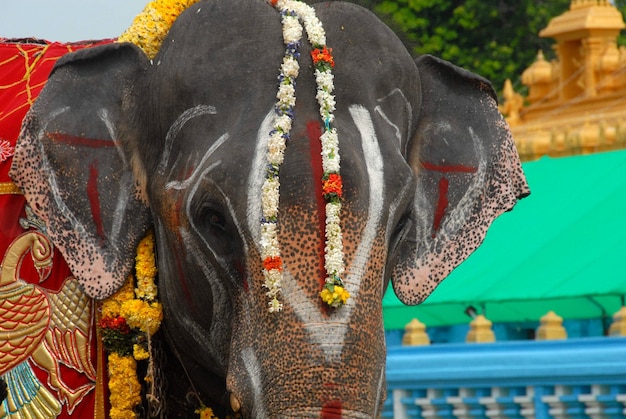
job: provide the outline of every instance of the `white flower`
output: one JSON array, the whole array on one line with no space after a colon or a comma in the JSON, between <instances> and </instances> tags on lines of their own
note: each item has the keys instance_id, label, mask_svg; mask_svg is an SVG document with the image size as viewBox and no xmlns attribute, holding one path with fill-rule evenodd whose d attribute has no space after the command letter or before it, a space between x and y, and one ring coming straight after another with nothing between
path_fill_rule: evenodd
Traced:
<instances>
[{"instance_id":1,"label":"white flower","mask_svg":"<svg viewBox=\"0 0 626 419\"><path fill-rule=\"evenodd\" d=\"M274 131L270 136L268 143L267 158L268 162L274 165L281 165L284 159L285 139L282 133L278 131Z\"/></svg>"},{"instance_id":2,"label":"white flower","mask_svg":"<svg viewBox=\"0 0 626 419\"><path fill-rule=\"evenodd\" d=\"M329 277L336 276L341 277L344 272L343 253L341 248L332 248L326 245L325 252L325 268Z\"/></svg>"},{"instance_id":3,"label":"white flower","mask_svg":"<svg viewBox=\"0 0 626 419\"><path fill-rule=\"evenodd\" d=\"M283 307L283 304L279 302L277 298L275 297L268 303L269 305L269 312L271 313L278 312L282 311Z\"/></svg>"},{"instance_id":4,"label":"white flower","mask_svg":"<svg viewBox=\"0 0 626 419\"><path fill-rule=\"evenodd\" d=\"M276 223L262 223L261 232L261 238L260 242L261 250L261 256L263 260L269 257L276 257L280 256L280 249L278 239L277 231L277 227Z\"/></svg>"},{"instance_id":5,"label":"white flower","mask_svg":"<svg viewBox=\"0 0 626 419\"><path fill-rule=\"evenodd\" d=\"M267 178L264 183L262 187L262 194L261 198L262 204L262 213L265 218L271 218L276 217L278 213L279 193L279 186L280 184L278 178Z\"/></svg>"},{"instance_id":6,"label":"white flower","mask_svg":"<svg viewBox=\"0 0 626 419\"><path fill-rule=\"evenodd\" d=\"M326 91L330 93L334 90L334 75L329 71L321 71L316 68L315 75L318 89Z\"/></svg>"},{"instance_id":7,"label":"white flower","mask_svg":"<svg viewBox=\"0 0 626 419\"><path fill-rule=\"evenodd\" d=\"M321 23L317 17L313 17L315 19L305 20L305 28L310 43L317 46L326 45L326 39L325 32Z\"/></svg>"},{"instance_id":8,"label":"white flower","mask_svg":"<svg viewBox=\"0 0 626 419\"><path fill-rule=\"evenodd\" d=\"M326 203L326 229L325 234L326 238L325 253L325 267L329 276L335 275L340 276L344 273L343 253L342 236L340 224L340 216L341 204L337 203Z\"/></svg>"},{"instance_id":9,"label":"white flower","mask_svg":"<svg viewBox=\"0 0 626 419\"><path fill-rule=\"evenodd\" d=\"M277 115L275 119L275 121L274 126L278 129L284 133L289 133L291 129L292 125L292 121L290 117L286 115Z\"/></svg>"},{"instance_id":10,"label":"white flower","mask_svg":"<svg viewBox=\"0 0 626 419\"><path fill-rule=\"evenodd\" d=\"M324 172L335 173L339 172L340 165L340 161L339 154L334 154L332 158L328 158L324 159L322 163Z\"/></svg>"},{"instance_id":11,"label":"white flower","mask_svg":"<svg viewBox=\"0 0 626 419\"><path fill-rule=\"evenodd\" d=\"M330 152L335 152L338 148L338 137L337 132L335 128L331 128L330 130L326 130L320 137L322 144L322 154L325 155L332 153Z\"/></svg>"},{"instance_id":12,"label":"white flower","mask_svg":"<svg viewBox=\"0 0 626 419\"><path fill-rule=\"evenodd\" d=\"M317 17L314 8L305 3L297 1L289 1L285 3L285 7L296 12L303 20L308 39L310 43L317 46L326 44L325 32L321 23Z\"/></svg>"},{"instance_id":13,"label":"white flower","mask_svg":"<svg viewBox=\"0 0 626 419\"><path fill-rule=\"evenodd\" d=\"M331 223L335 223L338 224L340 220L341 203L327 203L325 207L326 218L326 222L327 224Z\"/></svg>"},{"instance_id":14,"label":"white flower","mask_svg":"<svg viewBox=\"0 0 626 419\"><path fill-rule=\"evenodd\" d=\"M297 42L301 39L302 35L302 27L298 18L299 17L294 16L285 15L282 20L283 26L283 39L285 44L288 44Z\"/></svg>"},{"instance_id":15,"label":"white flower","mask_svg":"<svg viewBox=\"0 0 626 419\"><path fill-rule=\"evenodd\" d=\"M321 152L322 156L322 163L324 172L338 173L340 166L340 159L338 143L338 136L335 128L332 129L323 133L320 137L322 148Z\"/></svg>"},{"instance_id":16,"label":"white flower","mask_svg":"<svg viewBox=\"0 0 626 419\"><path fill-rule=\"evenodd\" d=\"M295 90L294 86L290 83L280 83L276 98L278 99L278 104L280 107L284 106L291 107L295 106L296 97L295 96Z\"/></svg>"},{"instance_id":17,"label":"white flower","mask_svg":"<svg viewBox=\"0 0 626 419\"><path fill-rule=\"evenodd\" d=\"M294 79L298 77L299 71L299 63L293 56L287 56L283 58L283 63L281 67L281 73L285 76Z\"/></svg>"},{"instance_id":18,"label":"white flower","mask_svg":"<svg viewBox=\"0 0 626 419\"><path fill-rule=\"evenodd\" d=\"M320 106L320 112L325 111L328 113L332 113L335 109L335 101L334 96L330 93L326 91L322 90L318 90L316 97ZM326 113L320 113L323 118L327 116Z\"/></svg>"},{"instance_id":19,"label":"white flower","mask_svg":"<svg viewBox=\"0 0 626 419\"><path fill-rule=\"evenodd\" d=\"M270 270L264 270L264 274L265 280L264 286L268 289L267 295L271 297L275 297L281 289L282 272L276 269L272 269Z\"/></svg>"},{"instance_id":20,"label":"white flower","mask_svg":"<svg viewBox=\"0 0 626 419\"><path fill-rule=\"evenodd\" d=\"M293 108L296 98L294 85L300 69L298 62L287 50L281 66L281 81L276 97L279 111L274 120L274 130L268 139L267 162L278 167L284 162L285 139L292 129L292 117L282 113L285 107ZM339 173L340 163L337 131L334 127L329 129L329 124L334 122L335 98L333 94L334 86L334 77L330 70L321 71L315 70L317 89L316 97L320 110L320 115L326 127L325 132L319 137L322 144L322 165L325 172ZM326 36L322 25L311 6L296 0L278 0L275 7L283 12L292 12L283 15L282 21L284 43L289 44L300 42L305 29L309 42L315 47L326 46ZM325 249L325 266L327 273L326 282L334 283L335 277L343 275L345 267L343 259L343 243L340 222L341 203L336 202L326 204ZM279 202L279 182L277 173L273 176L268 174L262 187L261 195L263 216L267 219L277 219ZM277 312L283 310L283 305L278 299L282 284L282 269L263 269L264 285L267 289L269 312ZM260 252L264 260L269 257L280 257L280 249L278 239L278 228L276 222L261 222Z\"/></svg>"}]
</instances>

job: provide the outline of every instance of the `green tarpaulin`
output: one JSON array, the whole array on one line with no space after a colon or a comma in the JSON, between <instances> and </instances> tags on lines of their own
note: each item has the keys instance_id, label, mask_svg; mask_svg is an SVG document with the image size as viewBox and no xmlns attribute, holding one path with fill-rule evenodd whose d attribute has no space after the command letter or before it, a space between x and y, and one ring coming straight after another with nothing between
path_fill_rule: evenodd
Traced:
<instances>
[{"instance_id":1,"label":"green tarpaulin","mask_svg":"<svg viewBox=\"0 0 626 419\"><path fill-rule=\"evenodd\" d=\"M402 329L413 318L417 318L428 326L437 326L467 323L470 319L463 311L471 305L495 322L522 321L536 321L551 309L565 319L596 318L611 316L619 309L626 294L626 150L588 155L560 158L546 157L523 165L531 190L531 195L518 203L513 211L503 215L495 221L482 246L449 276L423 304L414 307L404 306L393 293L391 285L383 301L385 329Z\"/></svg>"}]
</instances>

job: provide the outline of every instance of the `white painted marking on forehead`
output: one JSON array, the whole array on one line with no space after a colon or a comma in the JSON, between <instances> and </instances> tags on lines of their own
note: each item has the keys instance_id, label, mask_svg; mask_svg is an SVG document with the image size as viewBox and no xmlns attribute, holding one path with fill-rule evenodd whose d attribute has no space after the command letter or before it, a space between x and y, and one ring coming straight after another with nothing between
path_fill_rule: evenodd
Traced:
<instances>
[{"instance_id":1,"label":"white painted marking on forehead","mask_svg":"<svg viewBox=\"0 0 626 419\"><path fill-rule=\"evenodd\" d=\"M134 180L131 173L127 172L122 175L120 182L120 188L117 200L114 216L112 217L113 221L110 236L110 241L117 242L123 222L126 218L124 215L130 198L131 192L133 188ZM115 126L111 120L107 109L102 108L97 111L98 116L102 120L106 127L110 137L114 144L118 155L121 160L124 167L129 170L129 166L122 148L118 140Z\"/></svg>"},{"instance_id":2,"label":"white painted marking on forehead","mask_svg":"<svg viewBox=\"0 0 626 419\"><path fill-rule=\"evenodd\" d=\"M40 149L39 154L42 159L42 164L49 176L49 181L52 198L60 213L69 221L73 228L74 234L90 242L89 244L96 247L95 241L88 238L91 237L87 232L87 228L79 220L71 209L70 209L62 198L60 189L56 175L52 169L46 153L44 151L42 142L38 141L36 146ZM47 119L42 119L41 129L37 132L39 137L44 136L50 122L62 114L70 110L67 106L52 111ZM119 247L116 241L109 240L107 243L112 248L112 252L119 252Z\"/></svg>"},{"instance_id":3,"label":"white painted marking on forehead","mask_svg":"<svg viewBox=\"0 0 626 419\"><path fill-rule=\"evenodd\" d=\"M260 242L260 221L262 216L261 203L261 191L263 183L265 179L267 162L266 155L267 145L269 138L269 134L273 127L275 111L272 109L267 114L261 124L257 133L256 145L249 175L248 183L247 214L248 227L253 239L254 243Z\"/></svg>"},{"instance_id":4,"label":"white painted marking on forehead","mask_svg":"<svg viewBox=\"0 0 626 419\"><path fill-rule=\"evenodd\" d=\"M126 157L121 147L117 137L117 133L115 127L113 123L110 119L107 109L102 108L97 111L99 117L105 125L110 136L115 146L119 156L122 161L124 166L128 167L129 166L127 162Z\"/></svg>"},{"instance_id":5,"label":"white painted marking on forehead","mask_svg":"<svg viewBox=\"0 0 626 419\"><path fill-rule=\"evenodd\" d=\"M161 157L161 160L157 168L158 172L163 173L169 161L171 151L174 139L175 139L182 128L188 121L198 116L217 113L214 106L206 105L198 105L183 112L179 116L170 127L167 133L165 141L163 153Z\"/></svg>"},{"instance_id":6,"label":"white painted marking on forehead","mask_svg":"<svg viewBox=\"0 0 626 419\"><path fill-rule=\"evenodd\" d=\"M426 198L425 194L418 192L424 189L423 183L425 180L423 176L418 176L417 192L415 195L413 204L416 217L417 227L415 230L415 239L418 243L418 247L427 245L426 243L430 242L430 248L438 247L440 242L447 241L449 237L460 229L467 218L469 213L473 207L470 203L475 200L477 195L481 193L480 185L484 184L487 170L487 163L486 156L482 143L470 126L468 129L474 149L474 153L478 158L478 167L475 174L466 174L472 177L471 183L463 196L459 201L452 209L437 233L434 241L430 240L431 218L432 215L429 209L433 205Z\"/></svg>"},{"instance_id":7,"label":"white painted marking on forehead","mask_svg":"<svg viewBox=\"0 0 626 419\"><path fill-rule=\"evenodd\" d=\"M243 237L244 233L235 211L235 209L228 196L218 185L206 177L215 166L211 165L204 170L200 176L198 176L187 197L185 203L185 207L186 215L191 227L198 237L209 251L213 254L214 258L227 270L227 262L211 247L210 243L206 241L205 236L195 224L195 217L192 216L193 209L191 205L197 192L201 190L200 186L203 179L208 180L219 194L220 200L227 208L230 216L230 219L237 230L239 237ZM246 242L242 240L244 254L248 254L248 247Z\"/></svg>"},{"instance_id":8,"label":"white painted marking on forehead","mask_svg":"<svg viewBox=\"0 0 626 419\"><path fill-rule=\"evenodd\" d=\"M350 274L346 278L345 283L354 299L357 298L360 287L360 281L365 272L365 266L369 260L373 243L383 215L384 194L385 190L384 177L384 164L374 126L369 111L361 105L353 105L349 107L349 111L361 135L362 145L369 183L369 199L366 224L363 233L362 239L357 248L352 265L349 270Z\"/></svg>"},{"instance_id":9,"label":"white painted marking on forehead","mask_svg":"<svg viewBox=\"0 0 626 419\"><path fill-rule=\"evenodd\" d=\"M398 141L398 145L401 146L402 144L402 128L408 136L410 129L410 124L412 120L412 108L404 93L398 88L394 88L389 94L382 98L378 99L378 101L381 105L376 106L375 110L395 131L395 135ZM400 96L405 105L405 110L407 119L406 122L406 126L401 128L394 124L389 116L383 111L382 105L385 101L394 96ZM406 150L402 150L403 154Z\"/></svg>"},{"instance_id":10,"label":"white painted marking on forehead","mask_svg":"<svg viewBox=\"0 0 626 419\"><path fill-rule=\"evenodd\" d=\"M221 136L218 140L213 143L206 152L202 159L188 178L183 181L171 181L166 184L165 189L177 189L179 190L188 188L191 183L197 178L199 173L205 173L220 164L220 161L214 163L207 168L203 167L206 162L212 155L229 137L228 133Z\"/></svg>"},{"instance_id":11,"label":"white painted marking on forehead","mask_svg":"<svg viewBox=\"0 0 626 419\"><path fill-rule=\"evenodd\" d=\"M403 186L401 191L396 196L389 206L387 224L385 234L386 245L389 243L389 240L394 230L394 226L392 224L396 219L396 214L398 210L400 203L404 200L406 195L411 189L412 182L406 182Z\"/></svg>"},{"instance_id":12,"label":"white painted marking on forehead","mask_svg":"<svg viewBox=\"0 0 626 419\"><path fill-rule=\"evenodd\" d=\"M377 388L376 402L375 403L376 415L373 417L379 417L379 412L378 410L381 405L381 399L384 391L385 379L385 364L383 364L379 373L379 378Z\"/></svg>"},{"instance_id":13,"label":"white painted marking on forehead","mask_svg":"<svg viewBox=\"0 0 626 419\"><path fill-rule=\"evenodd\" d=\"M461 229L467 219L474 205L471 204L482 191L481 187L485 182L487 167L487 159L484 150L483 143L474 132L472 127L467 127L474 147L474 152L478 159L478 167L475 174L467 174L472 177L472 181L466 192L460 200L458 204L454 206L446 220L440 229L440 234L447 235L456 232Z\"/></svg>"},{"instance_id":14,"label":"white painted marking on forehead","mask_svg":"<svg viewBox=\"0 0 626 419\"><path fill-rule=\"evenodd\" d=\"M209 332L207 337L206 332L193 329L188 330L193 333L194 339L206 349L211 357L217 361L220 367L226 370L228 361L226 355L216 344L227 341L228 331L226 325L230 323L225 318L230 311L226 303L230 297L226 295L226 290L223 278L217 278L217 273L209 265L208 260L196 244L196 238L192 236L189 232L181 228L179 231L187 248L187 252L193 259L202 272L211 290L212 302L211 300L212 317L212 321L209 327ZM202 335L202 340L200 343L200 338L195 335ZM199 329L199 326L194 326Z\"/></svg>"},{"instance_id":15,"label":"white painted marking on forehead","mask_svg":"<svg viewBox=\"0 0 626 419\"><path fill-rule=\"evenodd\" d=\"M261 367L254 351L251 347L243 349L241 353L242 360L248 376L250 378L250 382L253 392L253 400L254 410L251 417L256 418L263 419L268 417L266 412L265 405L263 398L263 393L261 380L262 372Z\"/></svg>"},{"instance_id":16,"label":"white painted marking on forehead","mask_svg":"<svg viewBox=\"0 0 626 419\"><path fill-rule=\"evenodd\" d=\"M41 127L38 133L38 137L39 136L43 135L46 130L49 123L60 115L70 110L70 106L66 106L59 108L49 113L50 114L46 117L41 118Z\"/></svg>"},{"instance_id":17,"label":"white painted marking on forehead","mask_svg":"<svg viewBox=\"0 0 626 419\"><path fill-rule=\"evenodd\" d=\"M369 201L368 216L364 230L362 239L357 248L353 262L349 269L350 273L344 281L352 296L344 306L334 314L331 321L320 314L316 304L309 300L287 267L284 272L283 279L283 298L294 310L299 319L303 324L312 343L321 347L327 362L339 362L341 358L341 352L345 344L345 338L352 310L358 295L362 277L365 273L365 269L382 215L384 190L384 165L370 113L363 107L359 105L353 105L348 108L360 134L369 183Z\"/></svg>"}]
</instances>

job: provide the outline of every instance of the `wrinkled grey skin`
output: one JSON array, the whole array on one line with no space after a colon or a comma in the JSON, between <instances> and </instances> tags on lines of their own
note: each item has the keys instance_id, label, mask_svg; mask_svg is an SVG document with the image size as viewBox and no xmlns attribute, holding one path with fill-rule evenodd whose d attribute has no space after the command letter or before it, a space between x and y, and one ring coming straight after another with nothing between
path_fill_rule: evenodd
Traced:
<instances>
[{"instance_id":1,"label":"wrinkled grey skin","mask_svg":"<svg viewBox=\"0 0 626 419\"><path fill-rule=\"evenodd\" d=\"M114 44L76 52L61 59L25 121L11 173L40 217L47 221L49 233L90 296L101 300L119 288L132 264L133 248L149 226L154 225L158 251L159 290L164 309L163 328L172 357L164 368L171 374L168 391L184 393L191 382L205 404L217 407L232 400L244 417L378 417L385 397L385 349L381 302L389 277L399 298L410 305L423 301L443 278L480 244L492 220L529 192L507 127L498 112L494 92L486 80L430 56L413 60L393 33L367 10L341 2L315 4L335 57L336 126L339 136L344 195L342 221L346 270L344 281L352 297L341 310L328 310L317 296L323 282L323 203L320 196L319 117L309 44L302 42L294 125L280 172L280 243L285 265L281 313L268 313L259 252L260 190L264 175L264 154L273 114L279 69L284 52L279 13L268 4L257 0L208 0L192 6L175 23L156 58L151 62L132 44Z\"/></svg>"}]
</instances>

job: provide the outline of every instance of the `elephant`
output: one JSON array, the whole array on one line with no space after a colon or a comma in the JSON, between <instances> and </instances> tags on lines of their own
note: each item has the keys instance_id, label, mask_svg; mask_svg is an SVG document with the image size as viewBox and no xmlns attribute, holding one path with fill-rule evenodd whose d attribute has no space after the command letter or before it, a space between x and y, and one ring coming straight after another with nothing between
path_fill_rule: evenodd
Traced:
<instances>
[{"instance_id":1,"label":"elephant","mask_svg":"<svg viewBox=\"0 0 626 419\"><path fill-rule=\"evenodd\" d=\"M336 106L333 123L338 134L343 185L341 219L345 272L342 282L351 295L342 308L329 307L318 296L324 284L324 201L320 193L322 175L319 138L326 122L320 120L310 45L302 41L293 124L280 169L279 240L283 264L280 312L269 312L260 250L262 209L261 191L267 168L265 156L276 108L277 79L284 51L280 13L267 2L256 0L203 0L189 7L173 25L156 57L151 60L132 43L112 43L64 55L56 64L43 91L24 120L10 173L89 296L103 300L121 286L132 265L135 246L148 229L153 228L158 252L159 294L164 310L162 330L168 350L181 364L172 379L193 387L205 404L236 410L245 418L285 417L370 418L380 415L386 395L382 298L390 282L404 304L420 304L448 274L480 245L492 221L530 193L509 128L498 111L496 94L488 80L433 56L412 57L398 37L368 9L338 1L312 4L333 50Z\"/></svg>"}]
</instances>

